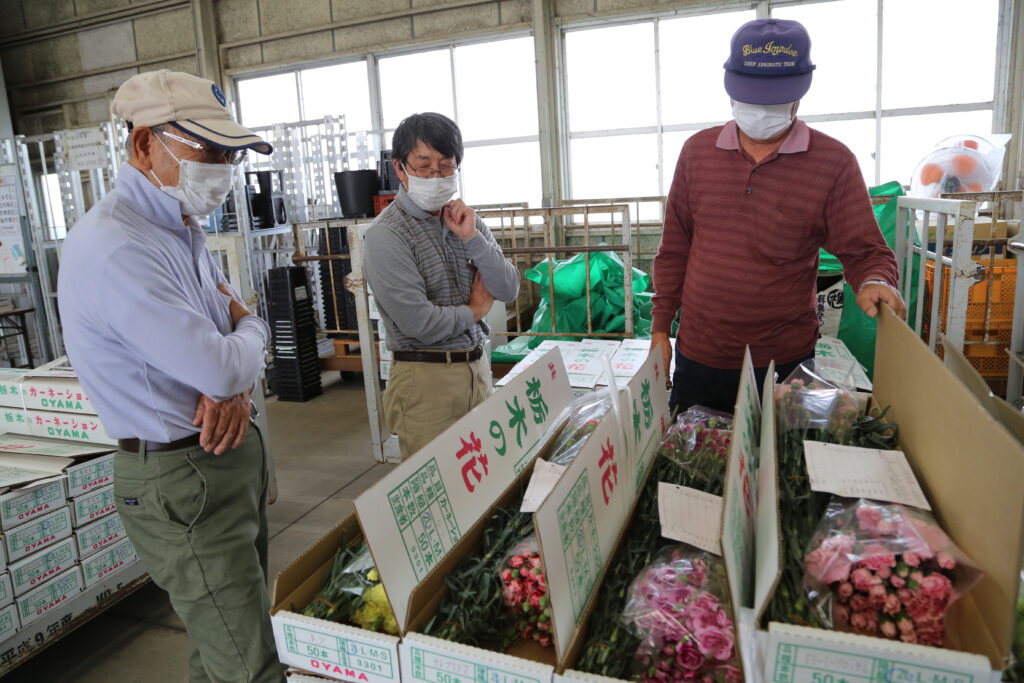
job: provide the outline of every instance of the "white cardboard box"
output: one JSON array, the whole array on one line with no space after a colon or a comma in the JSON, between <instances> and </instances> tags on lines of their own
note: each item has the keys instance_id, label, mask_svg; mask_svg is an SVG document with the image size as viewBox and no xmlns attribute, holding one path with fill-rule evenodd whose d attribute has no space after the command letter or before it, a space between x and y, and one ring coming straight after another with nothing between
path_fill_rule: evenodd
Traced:
<instances>
[{"instance_id":1,"label":"white cardboard box","mask_svg":"<svg viewBox=\"0 0 1024 683\"><path fill-rule=\"evenodd\" d=\"M0 371L0 406L96 415L96 411L67 361L66 356L35 369L20 369L6 368Z\"/></svg>"},{"instance_id":2,"label":"white cardboard box","mask_svg":"<svg viewBox=\"0 0 1024 683\"><path fill-rule=\"evenodd\" d=\"M13 408L0 409L0 428L12 433L38 437L106 445L116 445L116 441L108 436L98 417L91 415L84 415Z\"/></svg>"},{"instance_id":3,"label":"white cardboard box","mask_svg":"<svg viewBox=\"0 0 1024 683\"><path fill-rule=\"evenodd\" d=\"M86 589L102 581L117 572L122 571L138 559L136 551L130 540L125 539L82 560L81 564Z\"/></svg>"},{"instance_id":4,"label":"white cardboard box","mask_svg":"<svg viewBox=\"0 0 1024 683\"><path fill-rule=\"evenodd\" d=\"M75 566L60 574L16 600L19 617L23 626L26 626L67 602L83 591L84 585L80 567Z\"/></svg>"},{"instance_id":5,"label":"white cardboard box","mask_svg":"<svg viewBox=\"0 0 1024 683\"><path fill-rule=\"evenodd\" d=\"M9 570L15 597L19 597L59 574L75 565L78 560L77 545L74 538L69 537L38 552L30 555L10 565Z\"/></svg>"},{"instance_id":6,"label":"white cardboard box","mask_svg":"<svg viewBox=\"0 0 1024 683\"><path fill-rule=\"evenodd\" d=\"M74 498L88 492L113 483L114 454L110 453L78 464L68 468L66 472L68 477L67 485L69 498Z\"/></svg>"},{"instance_id":7,"label":"white cardboard box","mask_svg":"<svg viewBox=\"0 0 1024 683\"><path fill-rule=\"evenodd\" d=\"M37 552L70 536L72 532L72 523L70 510L66 505L58 509L32 521L5 532L3 536L8 562L12 563L32 553Z\"/></svg>"},{"instance_id":8,"label":"white cardboard box","mask_svg":"<svg viewBox=\"0 0 1024 683\"><path fill-rule=\"evenodd\" d=\"M400 646L400 654L403 683L469 683L499 681L521 683L550 683L555 672L552 666L517 657L492 652L414 633L406 636Z\"/></svg>"},{"instance_id":9,"label":"white cardboard box","mask_svg":"<svg viewBox=\"0 0 1024 683\"><path fill-rule=\"evenodd\" d=\"M19 631L21 627L17 605L12 604L0 609L0 642L5 641Z\"/></svg>"},{"instance_id":10,"label":"white cardboard box","mask_svg":"<svg viewBox=\"0 0 1024 683\"><path fill-rule=\"evenodd\" d=\"M74 534L80 558L84 559L97 552L127 537L123 522L117 512L88 525L75 529Z\"/></svg>"},{"instance_id":11,"label":"white cardboard box","mask_svg":"<svg viewBox=\"0 0 1024 683\"><path fill-rule=\"evenodd\" d=\"M115 512L116 506L113 491L113 485L109 485L77 497L71 500L69 504L71 508L73 524L76 528L87 525Z\"/></svg>"},{"instance_id":12,"label":"white cardboard box","mask_svg":"<svg viewBox=\"0 0 1024 683\"><path fill-rule=\"evenodd\" d=\"M7 530L53 511L66 504L66 491L64 479L48 479L37 483L33 483L11 491L0 496L0 529Z\"/></svg>"},{"instance_id":13,"label":"white cardboard box","mask_svg":"<svg viewBox=\"0 0 1024 683\"><path fill-rule=\"evenodd\" d=\"M3 572L0 576L0 605L6 605L13 604L15 597L13 589L12 580L9 572Z\"/></svg>"}]
</instances>

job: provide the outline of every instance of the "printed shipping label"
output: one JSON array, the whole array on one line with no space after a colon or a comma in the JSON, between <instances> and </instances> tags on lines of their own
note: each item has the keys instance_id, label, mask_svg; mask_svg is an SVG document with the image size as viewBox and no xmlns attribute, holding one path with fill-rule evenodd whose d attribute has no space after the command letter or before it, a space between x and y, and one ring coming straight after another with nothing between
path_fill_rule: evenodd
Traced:
<instances>
[{"instance_id":1,"label":"printed shipping label","mask_svg":"<svg viewBox=\"0 0 1024 683\"><path fill-rule=\"evenodd\" d=\"M8 557L8 562L12 563L32 553L37 552L70 536L72 532L72 522L70 509L66 506L56 511L12 529L4 533L5 545Z\"/></svg>"},{"instance_id":2,"label":"printed shipping label","mask_svg":"<svg viewBox=\"0 0 1024 683\"><path fill-rule=\"evenodd\" d=\"M858 448L805 440L804 445L806 464L812 490L854 498L868 498L884 502L899 503L927 510L931 508L903 452Z\"/></svg>"},{"instance_id":3,"label":"printed shipping label","mask_svg":"<svg viewBox=\"0 0 1024 683\"><path fill-rule=\"evenodd\" d=\"M86 588L102 581L111 575L125 568L137 560L137 554L130 540L125 539L81 561Z\"/></svg>"},{"instance_id":4,"label":"printed shipping label","mask_svg":"<svg viewBox=\"0 0 1024 683\"><path fill-rule=\"evenodd\" d=\"M88 492L113 483L113 474L114 454L109 454L72 467L67 470L68 478L68 496L73 498Z\"/></svg>"},{"instance_id":5,"label":"printed shipping label","mask_svg":"<svg viewBox=\"0 0 1024 683\"><path fill-rule=\"evenodd\" d=\"M658 491L658 502L662 536L674 540L692 545L717 555L721 555L721 537L723 506L722 497L703 492L695 489L659 482Z\"/></svg>"},{"instance_id":6,"label":"printed shipping label","mask_svg":"<svg viewBox=\"0 0 1024 683\"><path fill-rule=\"evenodd\" d=\"M20 628L17 605L11 604L0 610L0 642L3 642L15 634Z\"/></svg>"},{"instance_id":7,"label":"printed shipping label","mask_svg":"<svg viewBox=\"0 0 1024 683\"><path fill-rule=\"evenodd\" d=\"M40 486L34 487L26 491L14 491L0 498L0 527L8 529L53 511L65 504L65 490L63 481L59 480Z\"/></svg>"},{"instance_id":8,"label":"printed shipping label","mask_svg":"<svg viewBox=\"0 0 1024 683\"><path fill-rule=\"evenodd\" d=\"M115 513L96 522L74 530L80 556L84 558L127 537L122 520L118 514Z\"/></svg>"},{"instance_id":9,"label":"printed shipping label","mask_svg":"<svg viewBox=\"0 0 1024 683\"><path fill-rule=\"evenodd\" d=\"M398 649L398 639L303 617L288 613L278 613L271 618L279 657L283 663L329 678L364 683L391 683L400 680Z\"/></svg>"},{"instance_id":10,"label":"printed shipping label","mask_svg":"<svg viewBox=\"0 0 1024 683\"><path fill-rule=\"evenodd\" d=\"M113 492L113 486L111 485L72 499L75 526L83 526L108 515L116 511L116 505Z\"/></svg>"},{"instance_id":11,"label":"printed shipping label","mask_svg":"<svg viewBox=\"0 0 1024 683\"><path fill-rule=\"evenodd\" d=\"M11 565L10 572L15 596L20 596L73 566L77 561L78 557L74 538L68 538L44 550L29 556Z\"/></svg>"}]
</instances>

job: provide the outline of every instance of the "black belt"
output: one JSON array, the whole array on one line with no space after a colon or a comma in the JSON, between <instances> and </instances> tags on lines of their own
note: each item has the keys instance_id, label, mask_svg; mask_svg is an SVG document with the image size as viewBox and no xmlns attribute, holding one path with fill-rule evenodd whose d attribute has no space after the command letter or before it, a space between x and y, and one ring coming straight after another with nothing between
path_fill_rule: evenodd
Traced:
<instances>
[{"instance_id":1,"label":"black belt","mask_svg":"<svg viewBox=\"0 0 1024 683\"><path fill-rule=\"evenodd\" d=\"M432 351L394 352L393 356L396 361L409 362L423 362L442 363L465 362L472 362L481 358L483 354L483 350L481 345L467 351L450 351L438 350Z\"/></svg>"},{"instance_id":2,"label":"black belt","mask_svg":"<svg viewBox=\"0 0 1024 683\"><path fill-rule=\"evenodd\" d=\"M141 440L136 438L118 440L118 446L120 450L127 452L137 453L141 451L142 445L144 442L147 452L171 451L194 447L199 445L200 438L200 434L196 433L187 437L168 443Z\"/></svg>"}]
</instances>

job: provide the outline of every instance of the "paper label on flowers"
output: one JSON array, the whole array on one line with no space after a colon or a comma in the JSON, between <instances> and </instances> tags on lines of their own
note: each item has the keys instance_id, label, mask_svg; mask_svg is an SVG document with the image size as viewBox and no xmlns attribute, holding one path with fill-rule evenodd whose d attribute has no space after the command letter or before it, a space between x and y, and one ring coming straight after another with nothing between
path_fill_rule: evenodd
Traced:
<instances>
[{"instance_id":1,"label":"paper label on flowers","mask_svg":"<svg viewBox=\"0 0 1024 683\"><path fill-rule=\"evenodd\" d=\"M535 516L535 523L550 595L556 646L560 655L564 655L583 610L596 587L597 580L614 547L615 541L628 513L636 492L624 474L625 467L617 423L610 411L602 420Z\"/></svg>"},{"instance_id":2,"label":"paper label on flowers","mask_svg":"<svg viewBox=\"0 0 1024 683\"><path fill-rule=\"evenodd\" d=\"M400 626L406 624L411 593L539 453L541 440L550 423L572 399L560 351L553 349L413 456L395 468L393 472L355 501L363 531Z\"/></svg>"},{"instance_id":3,"label":"paper label on flowers","mask_svg":"<svg viewBox=\"0 0 1024 683\"><path fill-rule=\"evenodd\" d=\"M531 513L535 512L558 482L567 467L541 460L536 464L521 505L520 512L525 513Z\"/></svg>"},{"instance_id":4,"label":"paper label on flowers","mask_svg":"<svg viewBox=\"0 0 1024 683\"><path fill-rule=\"evenodd\" d=\"M717 555L721 555L721 538L723 503L722 497L690 488L659 482L658 491L658 502L662 536L674 540L689 544Z\"/></svg>"},{"instance_id":5,"label":"paper label on flowers","mask_svg":"<svg viewBox=\"0 0 1024 683\"><path fill-rule=\"evenodd\" d=\"M866 498L883 502L899 503L927 510L931 508L903 452L858 448L813 441L804 441L805 458L812 490L853 498Z\"/></svg>"}]
</instances>

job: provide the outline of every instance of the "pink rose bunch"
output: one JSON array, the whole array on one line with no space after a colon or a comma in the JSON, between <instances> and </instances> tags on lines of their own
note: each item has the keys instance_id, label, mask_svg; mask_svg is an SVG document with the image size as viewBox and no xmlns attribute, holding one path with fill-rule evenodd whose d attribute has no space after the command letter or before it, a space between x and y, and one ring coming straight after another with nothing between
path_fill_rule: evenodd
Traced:
<instances>
[{"instance_id":1,"label":"pink rose bunch","mask_svg":"<svg viewBox=\"0 0 1024 683\"><path fill-rule=\"evenodd\" d=\"M500 572L503 599L504 603L518 619L517 628L522 639L537 641L543 648L552 646L551 625L551 612L545 576L540 555L536 550L528 548L507 558Z\"/></svg>"},{"instance_id":2,"label":"pink rose bunch","mask_svg":"<svg viewBox=\"0 0 1024 683\"><path fill-rule=\"evenodd\" d=\"M665 683L683 681L743 681L734 639L734 625L730 610L726 592L720 560L710 555L675 545L668 552L641 572L631 585L624 620L643 641L636 655L641 667L640 677L643 682Z\"/></svg>"},{"instance_id":3,"label":"pink rose bunch","mask_svg":"<svg viewBox=\"0 0 1024 683\"><path fill-rule=\"evenodd\" d=\"M945 613L957 598L980 578L980 572L962 563L963 556L927 512L895 504L883 504L867 500L835 499L830 505L804 559L805 582L813 599L821 598L822 611L831 612L831 623L835 629L925 645L943 647L945 640Z\"/></svg>"}]
</instances>

